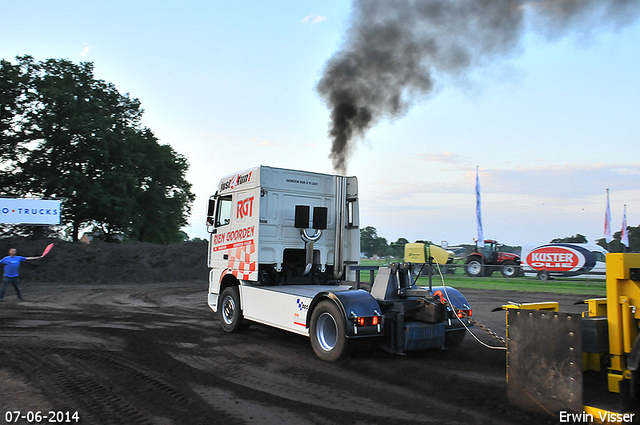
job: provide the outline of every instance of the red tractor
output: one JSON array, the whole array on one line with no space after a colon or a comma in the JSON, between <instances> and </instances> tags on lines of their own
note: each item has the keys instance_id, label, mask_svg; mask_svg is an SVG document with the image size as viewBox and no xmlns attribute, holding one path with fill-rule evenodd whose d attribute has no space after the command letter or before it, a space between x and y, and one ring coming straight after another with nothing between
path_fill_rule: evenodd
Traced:
<instances>
[{"instance_id":1,"label":"red tractor","mask_svg":"<svg viewBox=\"0 0 640 425\"><path fill-rule=\"evenodd\" d=\"M516 254L505 252L500 252L498 248L503 245L493 240L485 240L484 247L478 248L476 243L476 248L471 254L466 257L464 269L466 274L471 277L486 277L491 276L495 271L500 271L503 276L508 278L520 275L520 257Z\"/></svg>"}]
</instances>

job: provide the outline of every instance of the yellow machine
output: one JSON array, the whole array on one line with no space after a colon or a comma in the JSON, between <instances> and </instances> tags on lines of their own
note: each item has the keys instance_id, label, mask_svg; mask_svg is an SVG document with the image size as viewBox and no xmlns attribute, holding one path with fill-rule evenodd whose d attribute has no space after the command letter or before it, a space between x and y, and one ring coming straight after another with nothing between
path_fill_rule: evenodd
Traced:
<instances>
[{"instance_id":1,"label":"yellow machine","mask_svg":"<svg viewBox=\"0 0 640 425\"><path fill-rule=\"evenodd\" d=\"M637 371L640 367L640 254L607 254L606 298L585 299L588 310L579 315L558 312L558 303L545 303L510 305L503 306L507 313L507 381L509 401L526 409L546 412L563 419L571 418L576 421L588 421L609 424L636 423L640 421L640 378Z\"/></svg>"},{"instance_id":2,"label":"yellow machine","mask_svg":"<svg viewBox=\"0 0 640 425\"><path fill-rule=\"evenodd\" d=\"M638 383L631 371L637 371L640 355L640 344L638 324L640 317L640 254L607 254L607 299L587 299L589 307L588 317L606 316L608 323L609 354L611 358L611 364L608 375L608 385L609 391L619 393L621 387L634 384L631 389L637 393Z\"/></svg>"},{"instance_id":3,"label":"yellow machine","mask_svg":"<svg viewBox=\"0 0 640 425\"><path fill-rule=\"evenodd\" d=\"M422 263L427 263L430 256L441 265L443 265L447 263L449 259L449 252L441 247L435 245L424 243L407 243L405 246L405 254L404 258L406 262L421 264Z\"/></svg>"}]
</instances>

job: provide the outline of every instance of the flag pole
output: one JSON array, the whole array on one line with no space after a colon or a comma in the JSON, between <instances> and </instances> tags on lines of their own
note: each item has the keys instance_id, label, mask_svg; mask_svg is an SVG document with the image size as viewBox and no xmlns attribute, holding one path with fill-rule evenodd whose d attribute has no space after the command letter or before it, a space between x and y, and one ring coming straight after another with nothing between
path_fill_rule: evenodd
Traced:
<instances>
[{"instance_id":1,"label":"flag pole","mask_svg":"<svg viewBox=\"0 0 640 425\"><path fill-rule=\"evenodd\" d=\"M625 203L624 205L623 220L620 240L622 245L623 245L623 253L626 253L626 250L629 246L629 236L627 226L626 208L627 206Z\"/></svg>"},{"instance_id":2,"label":"flag pole","mask_svg":"<svg viewBox=\"0 0 640 425\"><path fill-rule=\"evenodd\" d=\"M479 173L479 168L480 167L476 166L476 210L477 232L477 247L479 248L484 247L484 240L482 223L481 212L481 198L480 194Z\"/></svg>"},{"instance_id":3,"label":"flag pole","mask_svg":"<svg viewBox=\"0 0 640 425\"><path fill-rule=\"evenodd\" d=\"M611 247L610 245L612 240L611 229L611 216L609 196L609 188L606 189L607 195L606 208L605 215L604 232L605 240L607 244L608 251L611 252Z\"/></svg>"}]
</instances>

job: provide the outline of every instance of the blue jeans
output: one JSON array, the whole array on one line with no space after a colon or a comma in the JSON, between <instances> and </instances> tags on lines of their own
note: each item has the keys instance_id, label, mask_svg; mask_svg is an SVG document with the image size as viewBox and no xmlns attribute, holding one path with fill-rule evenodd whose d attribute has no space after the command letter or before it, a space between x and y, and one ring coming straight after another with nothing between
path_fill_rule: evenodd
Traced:
<instances>
[{"instance_id":1,"label":"blue jeans","mask_svg":"<svg viewBox=\"0 0 640 425\"><path fill-rule=\"evenodd\" d=\"M0 299L1 301L4 297L6 289L10 283L12 284L15 290L17 295L20 300L24 300L20 289L19 282L19 278L18 276L12 277L4 276L3 282L1 287L0 290Z\"/></svg>"}]
</instances>

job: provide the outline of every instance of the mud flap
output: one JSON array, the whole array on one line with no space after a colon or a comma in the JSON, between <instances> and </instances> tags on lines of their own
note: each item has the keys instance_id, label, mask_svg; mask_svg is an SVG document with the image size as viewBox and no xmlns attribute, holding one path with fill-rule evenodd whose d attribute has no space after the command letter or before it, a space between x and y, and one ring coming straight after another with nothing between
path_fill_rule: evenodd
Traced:
<instances>
[{"instance_id":1,"label":"mud flap","mask_svg":"<svg viewBox=\"0 0 640 425\"><path fill-rule=\"evenodd\" d=\"M509 402L529 411L546 413L556 416L559 411L583 412L581 315L546 311L509 309L507 313L507 390Z\"/></svg>"}]
</instances>

